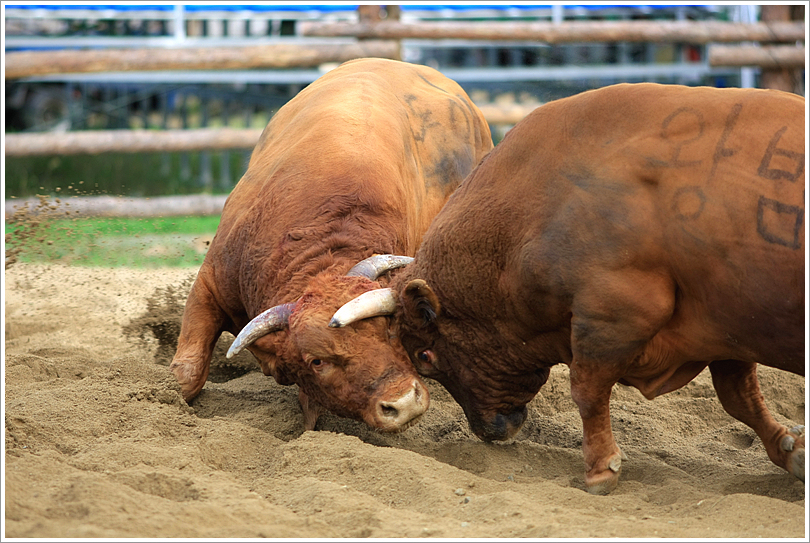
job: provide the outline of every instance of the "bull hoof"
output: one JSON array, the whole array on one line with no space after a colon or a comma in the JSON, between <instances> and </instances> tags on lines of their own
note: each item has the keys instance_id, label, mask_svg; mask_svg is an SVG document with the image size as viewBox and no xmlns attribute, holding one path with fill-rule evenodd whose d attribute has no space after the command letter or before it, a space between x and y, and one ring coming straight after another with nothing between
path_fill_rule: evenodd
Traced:
<instances>
[{"instance_id":1,"label":"bull hoof","mask_svg":"<svg viewBox=\"0 0 810 543\"><path fill-rule=\"evenodd\" d=\"M186 364L172 362L169 367L170 370L174 375L180 386L180 391L184 401L188 402L198 395L202 387L197 384L199 380L198 376L199 372L196 367Z\"/></svg>"},{"instance_id":2,"label":"bull hoof","mask_svg":"<svg viewBox=\"0 0 810 543\"><path fill-rule=\"evenodd\" d=\"M585 477L585 482L587 490L590 494L599 495L606 495L613 491L617 486L621 472L621 467L622 457L627 458L621 453L611 457L607 463L607 469L598 470L594 469L587 473Z\"/></svg>"},{"instance_id":3,"label":"bull hoof","mask_svg":"<svg viewBox=\"0 0 810 543\"><path fill-rule=\"evenodd\" d=\"M783 451L788 452L787 470L800 480L805 481L805 458L804 435L804 426L799 425L794 427L789 430L789 434L782 439L780 446Z\"/></svg>"},{"instance_id":4,"label":"bull hoof","mask_svg":"<svg viewBox=\"0 0 810 543\"><path fill-rule=\"evenodd\" d=\"M303 414L305 431L314 431L318 420L321 415L327 413L318 403L310 399L303 391L299 389L299 401Z\"/></svg>"}]
</instances>

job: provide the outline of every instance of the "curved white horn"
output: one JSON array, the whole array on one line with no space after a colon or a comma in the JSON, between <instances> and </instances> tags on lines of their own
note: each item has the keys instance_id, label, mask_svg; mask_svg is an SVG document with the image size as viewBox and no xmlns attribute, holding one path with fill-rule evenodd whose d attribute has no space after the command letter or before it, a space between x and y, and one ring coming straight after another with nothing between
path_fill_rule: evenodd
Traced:
<instances>
[{"instance_id":1,"label":"curved white horn","mask_svg":"<svg viewBox=\"0 0 810 543\"><path fill-rule=\"evenodd\" d=\"M362 276L370 279L375 280L384 273L392 269L402 267L413 261L412 257L387 254L375 255L365 259L356 264L346 275L349 276Z\"/></svg>"},{"instance_id":2,"label":"curved white horn","mask_svg":"<svg viewBox=\"0 0 810 543\"><path fill-rule=\"evenodd\" d=\"M230 347L225 357L230 359L258 339L272 332L285 328L288 324L289 317L296 303L288 303L275 306L263 312L248 323L240 332Z\"/></svg>"},{"instance_id":3,"label":"curved white horn","mask_svg":"<svg viewBox=\"0 0 810 543\"><path fill-rule=\"evenodd\" d=\"M396 307L396 298L392 289L387 288L368 291L358 296L345 304L339 309L335 313L329 323L329 327L343 327L356 321L371 317L383 315L389 315L393 313Z\"/></svg>"}]
</instances>

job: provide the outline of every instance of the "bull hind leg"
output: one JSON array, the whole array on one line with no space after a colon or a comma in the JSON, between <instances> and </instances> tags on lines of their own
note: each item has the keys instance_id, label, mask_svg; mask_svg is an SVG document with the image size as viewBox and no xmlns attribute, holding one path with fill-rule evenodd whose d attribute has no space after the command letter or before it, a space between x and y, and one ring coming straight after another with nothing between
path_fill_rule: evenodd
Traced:
<instances>
[{"instance_id":1,"label":"bull hind leg","mask_svg":"<svg viewBox=\"0 0 810 543\"><path fill-rule=\"evenodd\" d=\"M805 450L804 427L800 426L789 429L778 423L773 417L765 404L758 382L755 363L732 360L713 361L709 366L715 390L723 407L731 416L752 428L762 441L772 462L804 481Z\"/></svg>"},{"instance_id":2,"label":"bull hind leg","mask_svg":"<svg viewBox=\"0 0 810 543\"><path fill-rule=\"evenodd\" d=\"M226 319L226 315L215 301L213 296L199 276L193 285L185 306L176 353L169 367L180 384L182 396L187 402L197 396L207 380L210 368L210 363L215 345L222 331L222 326Z\"/></svg>"}]
</instances>

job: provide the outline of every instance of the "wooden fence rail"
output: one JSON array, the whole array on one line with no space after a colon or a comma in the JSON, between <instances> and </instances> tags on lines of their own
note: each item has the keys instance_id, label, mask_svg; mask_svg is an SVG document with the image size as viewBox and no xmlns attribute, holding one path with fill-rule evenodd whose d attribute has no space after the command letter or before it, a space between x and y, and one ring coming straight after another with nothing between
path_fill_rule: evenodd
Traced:
<instances>
[{"instance_id":1,"label":"wooden fence rail","mask_svg":"<svg viewBox=\"0 0 810 543\"><path fill-rule=\"evenodd\" d=\"M568 21L557 24L550 22L508 22L482 23L455 21L411 24L389 21L366 23L327 23L304 21L298 24L302 36L335 37L354 37L366 39L394 40L409 39L453 39L503 41L534 41L552 44L582 42L675 42L699 44L755 41L760 42L795 42L805 40L804 22L778 22L746 24L716 21Z\"/></svg>"},{"instance_id":2,"label":"wooden fence rail","mask_svg":"<svg viewBox=\"0 0 810 543\"><path fill-rule=\"evenodd\" d=\"M355 43L323 44L272 44L242 47L208 47L202 48L144 49L67 50L10 52L5 54L5 79L14 79L49 74L130 71L202 70L248 69L256 68L275 69L298 67L315 67L323 63L342 62L361 57L399 58L398 43L389 41L359 41Z\"/></svg>"},{"instance_id":3,"label":"wooden fence rail","mask_svg":"<svg viewBox=\"0 0 810 543\"><path fill-rule=\"evenodd\" d=\"M323 23L303 21L299 25L303 36L362 38L355 43L321 44L272 44L243 47L189 48L161 49L158 55L154 49L31 51L5 53L6 80L49 74L124 71L202 70L309 67L331 62L340 62L361 57L399 58L399 45L396 40L407 39L457 39L499 41L538 41L552 44L578 42L677 42L699 44L735 42L797 42L805 40L804 24L800 22L775 22L747 24L712 21L664 21L660 22L640 21L573 21L560 24L541 22L470 23L457 21L408 24L391 21L367 23ZM781 66L798 67L796 59L805 54L802 46L797 46L769 55L758 55L745 62L754 64L761 59L770 65L777 58ZM735 56L733 66L739 66L737 58L748 53L744 52L734 54L725 50L723 54ZM716 58L712 66L721 66L723 61Z\"/></svg>"},{"instance_id":4,"label":"wooden fence rail","mask_svg":"<svg viewBox=\"0 0 810 543\"><path fill-rule=\"evenodd\" d=\"M261 134L260 129L208 128L175 130L154 130L134 129L23 133L6 133L5 138L5 156L10 157L52 155L98 154L112 152L134 153L147 152L183 152L187 151L253 149ZM510 104L481 104L480 109L490 124L516 124L538 105Z\"/></svg>"},{"instance_id":5,"label":"wooden fence rail","mask_svg":"<svg viewBox=\"0 0 810 543\"><path fill-rule=\"evenodd\" d=\"M84 154L97 154L111 152L138 153L143 152L175 152L212 150L253 149L261 134L261 129L204 128L200 129L168 130L151 130L135 129L59 132L27 133L11 133L5 135L5 156L67 155Z\"/></svg>"},{"instance_id":6,"label":"wooden fence rail","mask_svg":"<svg viewBox=\"0 0 810 543\"><path fill-rule=\"evenodd\" d=\"M767 46L745 45L732 46L720 45L713 45L709 48L708 59L709 66L721 67L733 67L756 66L764 69L773 68L787 68L796 69L805 67L805 48L796 46Z\"/></svg>"},{"instance_id":7,"label":"wooden fence rail","mask_svg":"<svg viewBox=\"0 0 810 543\"><path fill-rule=\"evenodd\" d=\"M47 199L48 206L42 206L43 198L37 197L4 200L5 217L14 220L15 215L25 217L45 215L53 218L74 217L134 217L139 218L185 216L213 216L221 214L227 195L195 194L197 195L187 195L150 197L96 196L76 196Z\"/></svg>"}]
</instances>

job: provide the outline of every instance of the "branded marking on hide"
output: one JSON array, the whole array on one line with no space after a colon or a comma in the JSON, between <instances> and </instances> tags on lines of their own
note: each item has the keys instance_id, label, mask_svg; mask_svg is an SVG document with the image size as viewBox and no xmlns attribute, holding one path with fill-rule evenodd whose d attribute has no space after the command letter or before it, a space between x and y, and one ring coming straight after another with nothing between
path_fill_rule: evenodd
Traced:
<instances>
[{"instance_id":1,"label":"branded marking on hide","mask_svg":"<svg viewBox=\"0 0 810 543\"><path fill-rule=\"evenodd\" d=\"M793 183L803 175L805 153L791 151L777 147L780 139L787 130L787 126L783 126L774 135L770 141L757 171L758 175L767 179L774 180L787 180ZM792 171L771 167L771 163L775 156L778 157L784 157L791 161L795 161L795 169Z\"/></svg>"},{"instance_id":2,"label":"branded marking on hide","mask_svg":"<svg viewBox=\"0 0 810 543\"><path fill-rule=\"evenodd\" d=\"M713 158L711 171L709 175L708 180L712 179L716 171L719 161L724 158L730 158L735 155L739 149L731 149L724 146L735 126L742 108L742 104L738 103L732 107L732 110L726 119L723 132L716 146Z\"/></svg>"},{"instance_id":3,"label":"branded marking on hide","mask_svg":"<svg viewBox=\"0 0 810 543\"><path fill-rule=\"evenodd\" d=\"M799 237L802 230L804 215L804 208L786 204L760 195L757 212L757 232L767 242L784 246L793 249L799 249L803 246Z\"/></svg>"},{"instance_id":4,"label":"branded marking on hide","mask_svg":"<svg viewBox=\"0 0 810 543\"><path fill-rule=\"evenodd\" d=\"M414 107L414 104L419 101L417 97L413 95L407 94L404 97L406 103L413 114L421 121L420 125L419 132L413 130L413 125L411 128L413 135L415 141L422 143L424 142L428 129L442 125L440 122L431 122L432 112L430 109L425 109L420 112Z\"/></svg>"},{"instance_id":5,"label":"branded marking on hide","mask_svg":"<svg viewBox=\"0 0 810 543\"><path fill-rule=\"evenodd\" d=\"M706 197L700 186L688 186L679 188L675 193L672 199L672 210L677 218L683 220L694 220L698 218L703 211L706 201Z\"/></svg>"},{"instance_id":6,"label":"branded marking on hide","mask_svg":"<svg viewBox=\"0 0 810 543\"><path fill-rule=\"evenodd\" d=\"M686 167L700 164L703 160L682 160L680 157L681 153L685 146L698 140L702 137L705 129L705 123L703 115L700 111L693 108L683 107L678 109L668 116L663 122L661 126L661 137L666 140L672 140L674 144L672 155L668 162L664 162L662 165L673 167ZM688 116L694 117L691 123L695 124L689 128L695 128L698 134L681 140L673 140L670 127L675 120L679 118L679 123L682 122L690 123Z\"/></svg>"}]
</instances>

